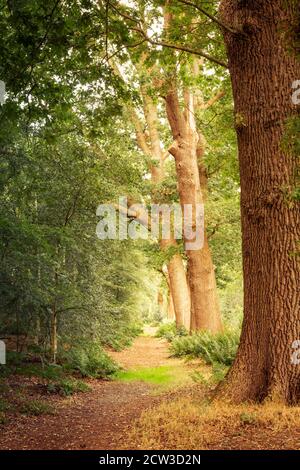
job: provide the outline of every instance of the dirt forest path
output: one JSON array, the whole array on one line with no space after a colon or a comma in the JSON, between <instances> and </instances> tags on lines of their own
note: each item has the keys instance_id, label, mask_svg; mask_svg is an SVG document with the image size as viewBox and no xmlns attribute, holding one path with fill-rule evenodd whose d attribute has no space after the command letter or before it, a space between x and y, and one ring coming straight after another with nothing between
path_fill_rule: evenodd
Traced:
<instances>
[{"instance_id":1,"label":"dirt forest path","mask_svg":"<svg viewBox=\"0 0 300 470\"><path fill-rule=\"evenodd\" d=\"M157 385L137 380L127 381L117 379L108 381L98 381L94 380L90 383L92 391L82 394L78 394L74 397L63 399L55 403L57 411L55 415L31 416L22 416L17 420L8 424L1 436L0 449L86 449L111 450L126 447L126 436L133 422L141 415L142 411L160 402L162 394L157 392ZM153 330L137 338L131 347L121 352L112 352L112 356L125 370L132 371L143 368L186 367L181 360L169 358L167 341L153 337Z\"/></svg>"}]
</instances>

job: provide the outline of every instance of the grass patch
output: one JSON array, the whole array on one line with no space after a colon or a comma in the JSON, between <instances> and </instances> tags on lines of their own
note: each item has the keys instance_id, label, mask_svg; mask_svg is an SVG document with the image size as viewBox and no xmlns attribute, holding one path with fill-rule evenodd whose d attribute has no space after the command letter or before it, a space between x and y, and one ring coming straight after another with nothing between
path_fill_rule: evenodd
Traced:
<instances>
[{"instance_id":1,"label":"grass patch","mask_svg":"<svg viewBox=\"0 0 300 470\"><path fill-rule=\"evenodd\" d=\"M188 386L192 386L195 385L195 381L193 377L194 372L199 369L199 365L191 362L186 364L174 360L170 365L166 365L155 367L140 368L120 371L114 376L114 379L126 382L143 382L154 386L153 394L154 394Z\"/></svg>"},{"instance_id":2,"label":"grass patch","mask_svg":"<svg viewBox=\"0 0 300 470\"><path fill-rule=\"evenodd\" d=\"M131 382L132 381L140 381L148 383L160 385L162 384L166 384L170 383L174 379L171 366L161 366L159 367L145 368L141 368L133 370L123 371L119 371L115 376L118 380Z\"/></svg>"}]
</instances>

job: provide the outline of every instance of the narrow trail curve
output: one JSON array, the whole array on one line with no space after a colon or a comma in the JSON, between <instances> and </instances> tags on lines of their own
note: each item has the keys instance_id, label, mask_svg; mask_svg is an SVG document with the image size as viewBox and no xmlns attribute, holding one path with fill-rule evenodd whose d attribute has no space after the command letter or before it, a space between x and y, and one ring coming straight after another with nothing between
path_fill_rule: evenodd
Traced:
<instances>
[{"instance_id":1,"label":"narrow trail curve","mask_svg":"<svg viewBox=\"0 0 300 470\"><path fill-rule=\"evenodd\" d=\"M57 403L57 415L52 415L32 417L22 416L14 422L9 423L3 432L1 438L0 449L106 449L111 450L120 448L126 441L126 433L132 422L140 416L143 411L158 403L161 398L153 393L153 386L142 382L102 381L91 381L92 391L63 400ZM125 369L132 369L140 367L155 367L175 363L179 360L168 358L168 342L151 336L141 336L136 339L131 347L121 352L115 352L111 354Z\"/></svg>"}]
</instances>

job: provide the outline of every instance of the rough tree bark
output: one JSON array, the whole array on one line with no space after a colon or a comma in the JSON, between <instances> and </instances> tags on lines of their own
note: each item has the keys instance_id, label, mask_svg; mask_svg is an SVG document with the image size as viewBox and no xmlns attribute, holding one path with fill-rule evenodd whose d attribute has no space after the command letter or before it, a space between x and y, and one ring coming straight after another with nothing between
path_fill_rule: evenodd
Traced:
<instances>
[{"instance_id":1,"label":"rough tree bark","mask_svg":"<svg viewBox=\"0 0 300 470\"><path fill-rule=\"evenodd\" d=\"M203 193L200 183L200 173L198 165L198 157L203 167L202 157L204 150L203 141L197 131L195 117L195 106L201 103L187 87L183 92L184 96L184 112L181 109L175 76L172 84L167 84L167 92L165 99L166 111L174 142L169 151L174 157L175 161L180 201L183 210L185 205L190 205L193 209L193 219L192 224L195 232L196 226L195 221L196 206L204 203L204 193L207 189L207 183ZM214 267L205 230L204 228L204 243L202 249L187 249L189 240L184 236L185 248L188 259L188 277L191 300L191 330L206 330L216 333L222 331L222 324L218 300ZM164 31L167 37L172 28L172 13L167 7L172 3L166 0L164 14ZM190 73L197 76L199 72L199 61L194 61ZM220 96L212 99L208 106L214 103Z\"/></svg>"},{"instance_id":2,"label":"rough tree bark","mask_svg":"<svg viewBox=\"0 0 300 470\"><path fill-rule=\"evenodd\" d=\"M165 99L168 119L172 132L174 143L168 151L175 157L176 170L179 190L180 202L183 209L185 205L191 205L194 215L196 212L196 204L203 204L203 197L200 185L200 181L197 157L197 150L199 139L195 123L194 116L193 98L192 94L186 91L185 96L185 112L183 113L180 107L177 88L173 85L170 89ZM204 234L204 246L200 249L186 249L186 253L188 257L188 266L189 282L191 298L191 326L192 330L207 330L215 333L222 330L222 325L218 301L214 268L206 234ZM185 239L185 245L189 244L189 240ZM194 229L196 228L193 221Z\"/></svg>"},{"instance_id":3,"label":"rough tree bark","mask_svg":"<svg viewBox=\"0 0 300 470\"><path fill-rule=\"evenodd\" d=\"M222 0L220 12L223 21L243 31L243 35L224 32L234 97L235 117L238 140L240 170L244 287L244 318L240 346L234 364L219 393L237 402L248 400L261 401L267 397L291 404L299 402L300 386L300 366L292 363L292 343L300 337L299 261L295 255L300 237L300 216L299 205L289 197L294 184L297 163L292 151L282 147L286 119L296 112L291 98L293 81L300 79L300 65L291 50L287 51L287 40L281 32L290 27L296 16L296 3L283 0Z\"/></svg>"},{"instance_id":4,"label":"rough tree bark","mask_svg":"<svg viewBox=\"0 0 300 470\"><path fill-rule=\"evenodd\" d=\"M191 306L189 290L186 273L182 258L180 254L176 253L171 258L167 265L170 295L172 299L175 314L175 318L177 327L184 326L189 332L191 325ZM177 244L175 240L166 240L161 239L160 246L163 251L171 247L176 247Z\"/></svg>"},{"instance_id":5,"label":"rough tree bark","mask_svg":"<svg viewBox=\"0 0 300 470\"><path fill-rule=\"evenodd\" d=\"M190 326L191 309L189 289L185 270L182 258L180 254L176 253L171 258L167 265L170 287L170 292L172 296L174 307L176 322L177 327L184 326L189 332ZM158 129L158 123L157 108L152 99L142 87L142 93L144 104L144 112L149 132L150 148L150 154L155 164L151 166L151 180L154 185L160 184L164 180L163 159L163 153L161 147ZM172 237L167 239L161 239L159 243L162 251L165 251L173 247L177 247L176 240Z\"/></svg>"}]
</instances>

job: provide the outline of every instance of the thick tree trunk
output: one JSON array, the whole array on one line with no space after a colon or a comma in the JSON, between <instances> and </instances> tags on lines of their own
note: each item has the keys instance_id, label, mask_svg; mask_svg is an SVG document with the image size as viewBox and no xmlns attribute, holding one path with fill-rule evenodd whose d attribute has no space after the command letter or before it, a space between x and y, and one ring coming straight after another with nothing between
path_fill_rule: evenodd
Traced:
<instances>
[{"instance_id":1,"label":"thick tree trunk","mask_svg":"<svg viewBox=\"0 0 300 470\"><path fill-rule=\"evenodd\" d=\"M166 98L166 109L174 140L174 144L169 150L175 159L180 201L182 207L189 205L193 208L194 216L196 213L196 204L203 204L203 196L201 191L197 155L198 136L192 116L193 114L192 102L187 103L185 116L181 111L178 98L177 90L173 88L169 92ZM204 246L200 249L192 249L186 248L186 253L188 257L188 268L191 302L191 328L194 330L208 330L214 333L218 332L222 330L222 325L217 295L215 276L214 268L206 236L204 235ZM189 240L185 238L185 246L188 246ZM193 229L196 229L195 220L193 220Z\"/></svg>"},{"instance_id":2,"label":"thick tree trunk","mask_svg":"<svg viewBox=\"0 0 300 470\"><path fill-rule=\"evenodd\" d=\"M291 99L293 81L300 79L300 64L288 49L281 30L290 28L296 13L290 3L283 0L249 0L245 2L234 0L223 0L220 13L224 22L244 31L246 35L224 33L228 53L234 98L240 164L244 286L244 319L240 345L235 363L220 391L221 395L227 396L235 401L252 400L262 401L266 396L288 403L299 402L300 386L300 366L293 363L291 357L293 352L292 343L300 337L299 266L296 255L300 232L299 206L290 196L296 173L296 160L291 151L283 150L282 143L285 121L296 111Z\"/></svg>"},{"instance_id":3,"label":"thick tree trunk","mask_svg":"<svg viewBox=\"0 0 300 470\"><path fill-rule=\"evenodd\" d=\"M214 265L213 266L211 254L206 235L204 233L204 244L202 249L189 253L189 265L188 269L190 289L193 294L191 296L194 302L196 302L196 309L192 304L191 326L191 330L199 330L204 329L216 333L222 331L222 324L220 316L220 312L218 299Z\"/></svg>"}]
</instances>

